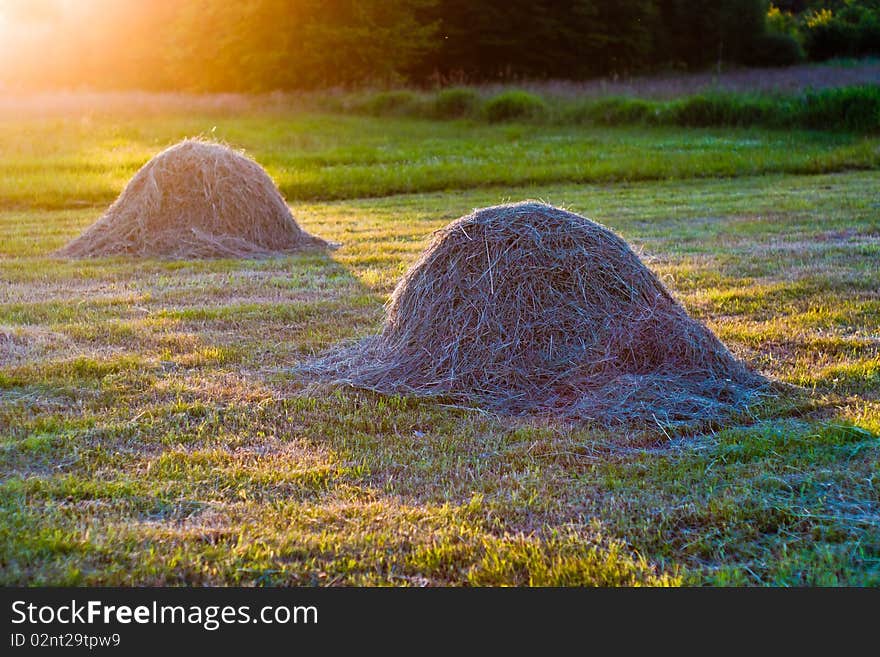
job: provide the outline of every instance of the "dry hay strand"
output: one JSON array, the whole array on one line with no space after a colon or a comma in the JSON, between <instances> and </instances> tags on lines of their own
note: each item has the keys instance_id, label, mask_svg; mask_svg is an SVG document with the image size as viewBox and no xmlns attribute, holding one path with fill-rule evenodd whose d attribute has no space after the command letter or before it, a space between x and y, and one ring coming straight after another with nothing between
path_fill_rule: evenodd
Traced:
<instances>
[{"instance_id":1,"label":"dry hay strand","mask_svg":"<svg viewBox=\"0 0 880 657\"><path fill-rule=\"evenodd\" d=\"M738 361L708 328L691 317L624 241L605 227L576 214L533 201L482 209L455 221L436 233L432 243L397 285L388 304L382 333L325 354L300 369L324 381L387 393L446 398L503 413L523 414L548 413L606 424L631 421L670 424L717 420L745 409L767 382Z\"/></svg>"},{"instance_id":2,"label":"dry hay strand","mask_svg":"<svg viewBox=\"0 0 880 657\"><path fill-rule=\"evenodd\" d=\"M76 258L115 255L151 256L168 258L243 257L265 256L311 248L326 248L328 243L303 231L297 224L277 187L263 168L244 154L221 144L197 139L187 139L163 151L151 159L137 172L117 199L102 216L81 235L56 252L58 256Z\"/></svg>"}]
</instances>

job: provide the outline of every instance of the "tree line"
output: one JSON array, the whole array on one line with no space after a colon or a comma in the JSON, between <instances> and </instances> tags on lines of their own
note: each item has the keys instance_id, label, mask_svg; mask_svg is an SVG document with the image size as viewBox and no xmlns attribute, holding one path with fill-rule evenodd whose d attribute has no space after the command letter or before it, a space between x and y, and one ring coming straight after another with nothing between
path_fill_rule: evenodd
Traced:
<instances>
[{"instance_id":1,"label":"tree line","mask_svg":"<svg viewBox=\"0 0 880 657\"><path fill-rule=\"evenodd\" d=\"M583 78L742 65L786 65L809 59L880 54L880 0L778 0L775 6L764 0L717 0L701 3L686 0L238 0L79 0L42 15L42 29L19 41L0 66L7 83L28 86L65 86L255 92L375 84L422 84L534 78Z\"/></svg>"}]
</instances>

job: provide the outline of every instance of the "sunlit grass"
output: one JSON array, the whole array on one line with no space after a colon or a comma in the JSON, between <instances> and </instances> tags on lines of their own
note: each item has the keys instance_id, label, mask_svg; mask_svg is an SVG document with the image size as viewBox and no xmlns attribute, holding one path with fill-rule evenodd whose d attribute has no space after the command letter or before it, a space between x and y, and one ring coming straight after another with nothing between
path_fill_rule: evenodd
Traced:
<instances>
[{"instance_id":1,"label":"sunlit grass","mask_svg":"<svg viewBox=\"0 0 880 657\"><path fill-rule=\"evenodd\" d=\"M0 129L5 155L0 193L0 576L6 584L390 584L395 585L880 584L880 496L876 478L880 457L880 192L875 141L822 134L503 127L331 117L167 118L76 123L5 122ZM688 307L752 365L794 388L766 402L756 414L700 433L668 435L661 427L617 431L497 417L405 398L312 388L289 374L290 367L328 346L377 330L388 292L438 228L475 207L523 198L540 198L598 219L628 239ZM343 244L331 254L244 260L167 261L115 258L78 262L53 259L47 255L90 223L144 160L178 136L208 131L215 124L219 135L252 150L288 192L296 218L310 231ZM811 176L780 173L818 170L869 169Z\"/></svg>"},{"instance_id":2,"label":"sunlit grass","mask_svg":"<svg viewBox=\"0 0 880 657\"><path fill-rule=\"evenodd\" d=\"M321 200L494 186L544 185L558 182L599 183L750 175L765 173L815 173L874 168L880 165L880 138L853 135L750 130L705 130L628 128L587 130L579 127L520 125L487 125L468 121L438 122L410 119L389 120L346 116L271 115L237 118L161 116L119 121L58 119L50 123L0 121L0 208L69 208L111 201L141 164L163 148L187 136L202 135L217 138L246 149L271 173L289 200Z\"/></svg>"}]
</instances>

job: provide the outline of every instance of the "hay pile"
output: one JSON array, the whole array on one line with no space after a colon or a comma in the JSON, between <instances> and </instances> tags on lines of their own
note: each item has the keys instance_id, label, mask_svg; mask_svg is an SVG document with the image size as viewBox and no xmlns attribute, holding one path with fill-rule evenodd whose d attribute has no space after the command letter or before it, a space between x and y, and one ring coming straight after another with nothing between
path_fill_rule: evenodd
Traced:
<instances>
[{"instance_id":1,"label":"hay pile","mask_svg":"<svg viewBox=\"0 0 880 657\"><path fill-rule=\"evenodd\" d=\"M279 191L267 173L255 162L243 154L223 145L196 139L187 139L156 155L139 170L107 212L80 236L58 251L57 255L65 257L86 257L122 254L176 258L261 256L298 250L304 248L326 247L327 243L304 232L296 223Z\"/></svg>"},{"instance_id":2,"label":"hay pile","mask_svg":"<svg viewBox=\"0 0 880 657\"><path fill-rule=\"evenodd\" d=\"M398 283L387 308L387 317L381 334L326 355L303 367L321 379L381 392L443 397L507 413L549 412L607 423L619 421L684 422L716 419L745 406L765 381L738 362L710 330L690 316L623 240L609 230L579 215L535 202L489 207L460 218L438 232L427 250Z\"/></svg>"}]
</instances>

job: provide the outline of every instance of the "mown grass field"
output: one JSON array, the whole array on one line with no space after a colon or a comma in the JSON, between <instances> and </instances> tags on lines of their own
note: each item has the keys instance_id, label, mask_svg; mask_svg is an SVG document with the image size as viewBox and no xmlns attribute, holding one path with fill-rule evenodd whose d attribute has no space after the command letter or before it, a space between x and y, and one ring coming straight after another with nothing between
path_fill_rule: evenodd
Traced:
<instances>
[{"instance_id":1,"label":"mown grass field","mask_svg":"<svg viewBox=\"0 0 880 657\"><path fill-rule=\"evenodd\" d=\"M171 110L139 115L129 112L63 112L36 118L5 113L0 120L0 576L2 584L511 585L667 584L878 585L880 575L880 139L843 133L506 125L274 112ZM477 206L534 197L587 215L611 227L635 245L692 313L709 324L734 351L768 375L797 386L736 422L694 434L658 426L614 431L537 419L495 417L472 409L307 385L288 370L322 348L378 330L384 299L436 229ZM94 221L139 166L164 146L194 134L212 135L246 149L273 174L305 229L343 244L336 252L259 260L143 261L120 259L63 262L47 255Z\"/></svg>"}]
</instances>

